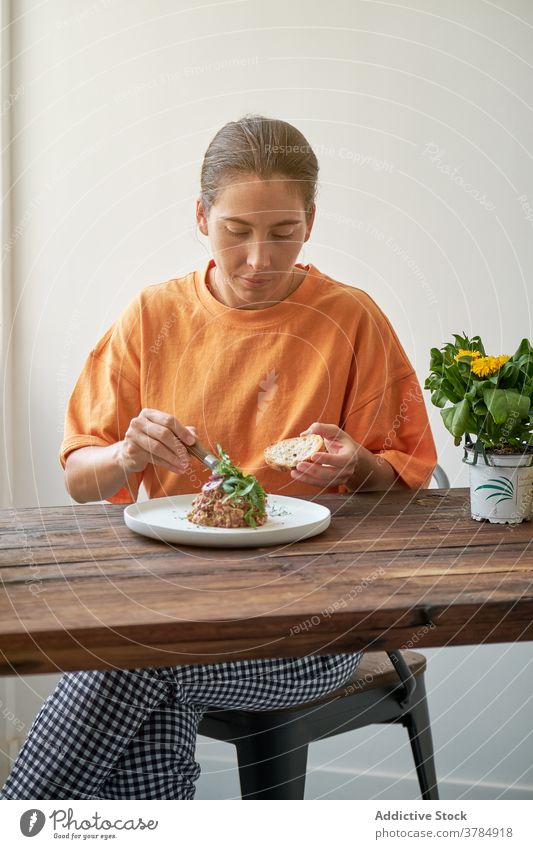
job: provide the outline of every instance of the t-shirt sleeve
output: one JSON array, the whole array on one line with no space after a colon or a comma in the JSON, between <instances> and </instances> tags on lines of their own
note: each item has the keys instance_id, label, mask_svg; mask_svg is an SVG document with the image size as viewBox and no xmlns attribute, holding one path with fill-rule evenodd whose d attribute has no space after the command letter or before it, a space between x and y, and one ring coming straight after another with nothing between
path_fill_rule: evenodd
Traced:
<instances>
[{"instance_id":1,"label":"t-shirt sleeve","mask_svg":"<svg viewBox=\"0 0 533 849\"><path fill-rule=\"evenodd\" d=\"M140 366L139 343L141 332L138 300L134 299L113 325L108 330L88 355L68 402L65 415L64 437L60 447L59 460L64 470L68 455L75 449L88 446L107 446L122 440L131 420L141 410L140 385ZM128 476L128 483L106 501L119 504L128 504L136 500L143 475L142 471Z\"/></svg>"},{"instance_id":2,"label":"t-shirt sleeve","mask_svg":"<svg viewBox=\"0 0 533 849\"><path fill-rule=\"evenodd\" d=\"M391 381L379 394L351 413L346 422L344 429L355 440L374 453L379 454L390 464L408 487L414 489L428 486L437 461L437 455L421 388L414 371L405 376Z\"/></svg>"},{"instance_id":3,"label":"t-shirt sleeve","mask_svg":"<svg viewBox=\"0 0 533 849\"><path fill-rule=\"evenodd\" d=\"M341 426L352 438L374 453L382 455L409 488L427 487L438 459L421 388L415 372L389 320L371 298L365 292L362 301L362 315L355 341L353 360L344 402Z\"/></svg>"}]
</instances>

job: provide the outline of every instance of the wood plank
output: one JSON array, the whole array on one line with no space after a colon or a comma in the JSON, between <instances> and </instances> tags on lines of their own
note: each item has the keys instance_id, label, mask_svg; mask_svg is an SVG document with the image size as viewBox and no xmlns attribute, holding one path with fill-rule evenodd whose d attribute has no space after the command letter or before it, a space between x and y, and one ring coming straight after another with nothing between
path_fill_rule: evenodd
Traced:
<instances>
[{"instance_id":1,"label":"wood plank","mask_svg":"<svg viewBox=\"0 0 533 849\"><path fill-rule=\"evenodd\" d=\"M365 533L339 539L339 528L308 541L281 547L260 547L249 550L248 561L264 554L271 558L298 557L309 554L330 554L342 551L353 553L372 551L391 551L411 549L423 549L430 546L435 550L493 545L504 546L522 542L526 543L525 550L532 544L532 531L528 522L514 527L492 525L485 530L472 533L468 530L436 528L424 533L374 529L365 527ZM197 559L206 550L188 546L172 545L149 539L133 533L125 527L117 530L116 535L108 539L102 531L92 530L90 535L78 538L71 532L63 531L59 534L40 534L28 545L12 543L0 550L0 566L57 563L81 563L89 557L96 560L121 559L124 555L190 559ZM216 551L216 560L242 558L242 548Z\"/></svg>"},{"instance_id":2,"label":"wood plank","mask_svg":"<svg viewBox=\"0 0 533 849\"><path fill-rule=\"evenodd\" d=\"M86 578L106 576L114 580L142 576L177 576L197 578L208 583L212 577L218 585L223 574L237 572L248 576L253 586L261 574L270 577L290 575L310 578L323 574L335 575L347 569L383 568L389 576L411 575L427 569L427 574L447 574L450 570L470 574L486 569L490 571L520 570L530 572L533 564L532 547L517 543L500 546L489 545L466 548L449 548L401 549L392 553L388 551L336 552L316 555L303 552L294 558L289 551L283 556L259 555L248 560L237 559L235 551L231 560L208 559L198 555L194 558L160 556L153 553L149 556L111 560L95 560L64 564L58 563L42 565L35 569L30 563L1 568L0 575L6 584L16 583L25 584L37 581L67 580L75 582Z\"/></svg>"},{"instance_id":3,"label":"wood plank","mask_svg":"<svg viewBox=\"0 0 533 849\"><path fill-rule=\"evenodd\" d=\"M368 629L364 641L360 638L358 627L345 627L330 634L315 628L292 635L265 640L264 636L232 638L226 634L221 635L225 649L221 650L221 639L187 641L179 636L158 642L128 638L116 633L109 634L96 645L62 634L53 646L46 638L19 641L16 647L0 648L0 674L30 674L80 669L129 668L172 666L187 663L216 663L222 660L264 657L293 657L311 654L328 654L340 651L399 649L420 649L445 645L472 645L482 643L509 642L521 639L533 639L533 622L531 617L506 621L479 620L473 616L468 619L468 632L462 634L463 626L439 620L437 627L391 625L374 631Z\"/></svg>"},{"instance_id":4,"label":"wood plank","mask_svg":"<svg viewBox=\"0 0 533 849\"><path fill-rule=\"evenodd\" d=\"M468 490L421 490L317 497L335 516L329 529L319 537L281 548L213 549L173 546L136 535L124 526L123 506L102 504L0 511L0 648L3 658L0 674L114 666L134 667L192 662L212 662L239 657L293 656L370 647L381 648L456 645L533 638L533 566L531 522L507 527L475 522L469 516Z\"/></svg>"},{"instance_id":5,"label":"wood plank","mask_svg":"<svg viewBox=\"0 0 533 849\"><path fill-rule=\"evenodd\" d=\"M449 573L446 578L413 574L406 579L387 576L372 578L372 574L354 570L349 571L328 582L309 578L295 583L291 575L285 576L263 592L250 591L250 578L245 574L221 575L218 581L212 580L207 592L204 580L191 577L185 586L174 586L146 577L103 586L101 579L88 580L73 588L70 584L55 585L53 591L34 595L21 585L12 587L0 598L0 618L3 634L34 633L56 628L58 621L67 629L108 627L115 628L136 624L164 628L170 623L185 622L190 629L196 622L216 624L229 619L235 621L241 629L248 628L250 619L272 615L282 628L296 617L306 617L330 609L351 611L360 615L362 620L375 622L383 611L415 608L425 604L451 606L456 610L473 603L502 609L532 594L533 585L531 573L514 573L512 583L502 574L496 581L494 573L467 575Z\"/></svg>"},{"instance_id":6,"label":"wood plank","mask_svg":"<svg viewBox=\"0 0 533 849\"><path fill-rule=\"evenodd\" d=\"M431 545L434 550L455 548L474 547L486 547L489 543L500 546L514 543L516 540L525 539L530 543L531 537L518 535L514 537L510 534L503 540L501 533L483 534L478 537L474 537L466 533L457 533L451 530L446 534L441 534L440 539L436 533L408 535L389 533L377 538L369 536L337 540L333 539L322 539L313 543L309 542L303 542L296 548L288 552L278 551L272 552L268 556L272 558L289 557L297 557L310 554L322 554L335 553L341 551L348 553L375 551L395 551L399 549L424 549Z\"/></svg>"}]
</instances>

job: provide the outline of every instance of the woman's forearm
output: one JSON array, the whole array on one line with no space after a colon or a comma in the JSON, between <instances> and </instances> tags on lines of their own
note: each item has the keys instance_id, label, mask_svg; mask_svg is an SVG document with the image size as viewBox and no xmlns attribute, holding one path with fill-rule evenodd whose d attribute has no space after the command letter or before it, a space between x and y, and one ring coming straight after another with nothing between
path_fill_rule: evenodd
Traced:
<instances>
[{"instance_id":1,"label":"woman's forearm","mask_svg":"<svg viewBox=\"0 0 533 849\"><path fill-rule=\"evenodd\" d=\"M358 459L355 472L346 484L350 491L381 491L391 489L405 489L406 485L398 475L393 467L382 456L374 454L362 446L359 446Z\"/></svg>"},{"instance_id":2,"label":"woman's forearm","mask_svg":"<svg viewBox=\"0 0 533 849\"><path fill-rule=\"evenodd\" d=\"M78 449L68 455L65 468L65 487L73 499L81 504L90 501L104 500L112 496L123 486L128 486L128 476L124 468L121 456L121 441L108 446L89 446Z\"/></svg>"}]
</instances>

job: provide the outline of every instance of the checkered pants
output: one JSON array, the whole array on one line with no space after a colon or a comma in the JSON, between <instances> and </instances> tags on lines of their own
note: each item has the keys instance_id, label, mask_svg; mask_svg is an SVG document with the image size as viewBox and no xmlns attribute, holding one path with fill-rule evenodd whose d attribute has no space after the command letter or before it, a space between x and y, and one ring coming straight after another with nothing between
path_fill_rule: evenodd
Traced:
<instances>
[{"instance_id":1,"label":"checkered pants","mask_svg":"<svg viewBox=\"0 0 533 849\"><path fill-rule=\"evenodd\" d=\"M278 659L267 659L143 669L70 672L63 674L54 692L46 699L33 723L0 795L0 799L193 799L200 768L194 757L198 726L204 712L211 707L257 711L289 707L316 699L338 688L352 676L360 661L363 652L357 653Z\"/></svg>"}]
</instances>

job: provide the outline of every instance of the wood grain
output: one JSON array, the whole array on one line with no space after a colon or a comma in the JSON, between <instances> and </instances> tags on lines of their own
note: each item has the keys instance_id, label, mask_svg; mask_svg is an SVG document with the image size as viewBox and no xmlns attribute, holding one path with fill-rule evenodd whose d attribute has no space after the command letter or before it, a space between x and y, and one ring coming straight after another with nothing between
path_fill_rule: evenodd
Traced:
<instances>
[{"instance_id":1,"label":"wood grain","mask_svg":"<svg viewBox=\"0 0 533 849\"><path fill-rule=\"evenodd\" d=\"M210 549L169 545L134 534L124 525L122 505L101 504L0 510L0 674L27 673L118 666L125 668L211 662L252 657L289 656L373 648L410 648L533 639L533 567L531 522L500 526L470 520L467 489L328 495L314 500L331 508L332 526L321 536L280 548Z\"/></svg>"}]
</instances>

